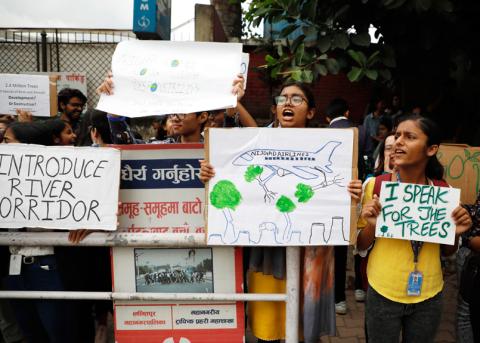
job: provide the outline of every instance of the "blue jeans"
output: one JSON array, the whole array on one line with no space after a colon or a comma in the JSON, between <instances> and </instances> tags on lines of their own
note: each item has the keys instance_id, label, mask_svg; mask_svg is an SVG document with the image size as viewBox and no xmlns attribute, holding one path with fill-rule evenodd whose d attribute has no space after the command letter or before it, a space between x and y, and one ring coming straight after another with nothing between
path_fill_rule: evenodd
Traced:
<instances>
[{"instance_id":1,"label":"blue jeans","mask_svg":"<svg viewBox=\"0 0 480 343\"><path fill-rule=\"evenodd\" d=\"M433 342L438 327L440 322L442 307L442 292L429 299L419 303L413 304L405 304L392 301L384 297L377 292L369 285L366 301L366 319L369 343L398 343L401 331L404 343L424 343Z\"/></svg>"},{"instance_id":2,"label":"blue jeans","mask_svg":"<svg viewBox=\"0 0 480 343\"><path fill-rule=\"evenodd\" d=\"M77 335L75 328L76 321L74 317L74 311L71 301L57 300L22 300L12 299L11 303L15 312L16 318L26 338L30 342L45 342L56 343L75 342ZM35 257L35 261L31 264L26 264L22 263L21 275L9 275L6 280L7 289L11 290L28 291L32 290L41 291L65 291L57 267L57 262L54 254L45 256Z\"/></svg>"}]
</instances>

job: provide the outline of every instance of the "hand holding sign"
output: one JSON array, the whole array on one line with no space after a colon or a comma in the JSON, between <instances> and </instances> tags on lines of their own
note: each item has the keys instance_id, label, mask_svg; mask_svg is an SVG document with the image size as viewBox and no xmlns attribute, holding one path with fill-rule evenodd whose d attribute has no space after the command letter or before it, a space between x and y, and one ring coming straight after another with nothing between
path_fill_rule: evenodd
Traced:
<instances>
[{"instance_id":1,"label":"hand holding sign","mask_svg":"<svg viewBox=\"0 0 480 343\"><path fill-rule=\"evenodd\" d=\"M377 218L379 216L381 209L381 205L380 203L377 195L373 195L373 199L366 203L363 207L361 216L365 219L370 226L376 226Z\"/></svg>"},{"instance_id":2,"label":"hand holding sign","mask_svg":"<svg viewBox=\"0 0 480 343\"><path fill-rule=\"evenodd\" d=\"M380 195L381 211L376 221L376 237L403 239L453 245L455 241L456 230L454 226L459 225L458 231L465 231L468 223L465 213L458 208L461 190L453 188L414 184L391 182L383 182ZM372 217L378 207L370 206L370 210L365 210Z\"/></svg>"},{"instance_id":3,"label":"hand holding sign","mask_svg":"<svg viewBox=\"0 0 480 343\"><path fill-rule=\"evenodd\" d=\"M461 206L458 206L452 213L452 219L453 219L456 226L456 229L455 234L458 236L465 232L469 230L472 225L472 220L467 210Z\"/></svg>"},{"instance_id":4,"label":"hand holding sign","mask_svg":"<svg viewBox=\"0 0 480 343\"><path fill-rule=\"evenodd\" d=\"M242 59L242 45L237 43L185 42L151 41L125 41L118 44L112 59L112 70L115 77L115 91L113 95L105 83L106 94L112 94L101 98L96 108L111 113L115 113L131 117L136 117L177 113L187 113L235 107L237 100L230 90L231 80L240 70Z\"/></svg>"}]
</instances>

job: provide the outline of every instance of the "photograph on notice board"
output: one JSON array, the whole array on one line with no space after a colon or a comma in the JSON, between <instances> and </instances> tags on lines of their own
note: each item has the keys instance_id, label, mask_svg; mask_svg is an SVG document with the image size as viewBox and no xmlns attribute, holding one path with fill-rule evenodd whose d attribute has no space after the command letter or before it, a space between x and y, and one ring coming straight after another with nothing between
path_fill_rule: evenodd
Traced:
<instances>
[{"instance_id":1,"label":"photograph on notice board","mask_svg":"<svg viewBox=\"0 0 480 343\"><path fill-rule=\"evenodd\" d=\"M149 249L134 249L136 290L138 292L187 293L214 293L212 248L190 249L175 249L151 248Z\"/></svg>"}]
</instances>

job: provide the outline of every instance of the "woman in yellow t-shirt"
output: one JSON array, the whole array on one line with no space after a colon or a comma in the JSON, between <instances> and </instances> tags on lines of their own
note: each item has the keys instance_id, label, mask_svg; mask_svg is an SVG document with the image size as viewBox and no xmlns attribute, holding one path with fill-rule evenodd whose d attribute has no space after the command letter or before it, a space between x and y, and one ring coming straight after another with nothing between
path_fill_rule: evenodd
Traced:
<instances>
[{"instance_id":1,"label":"woman in yellow t-shirt","mask_svg":"<svg viewBox=\"0 0 480 343\"><path fill-rule=\"evenodd\" d=\"M357 240L357 250L366 251L372 246L368 261L367 272L369 286L366 302L366 321L369 343L381 343L398 342L402 330L403 342L433 342L440 321L442 302L443 279L439 254L450 255L457 250L459 236L471 226L472 221L466 210L459 205L451 214L456 227L455 244L453 246L385 238L375 238L376 221L381 211L378 193L380 181L393 181L417 184L426 184L442 186L449 186L443 180L443 168L436 157L440 142L440 132L434 122L421 116L408 116L401 121L395 133L394 156L395 173L377 177L368 183L364 193L362 215L358 225L360 229Z\"/></svg>"}]
</instances>

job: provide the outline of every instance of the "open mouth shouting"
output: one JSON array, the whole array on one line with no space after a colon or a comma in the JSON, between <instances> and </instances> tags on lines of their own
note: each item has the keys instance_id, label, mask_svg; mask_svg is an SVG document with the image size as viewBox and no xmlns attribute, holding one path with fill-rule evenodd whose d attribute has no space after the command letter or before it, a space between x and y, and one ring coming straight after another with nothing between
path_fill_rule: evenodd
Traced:
<instances>
[{"instance_id":1,"label":"open mouth shouting","mask_svg":"<svg viewBox=\"0 0 480 343\"><path fill-rule=\"evenodd\" d=\"M293 110L292 110L288 108L282 111L282 116L285 121L289 121L293 120L294 114Z\"/></svg>"}]
</instances>

